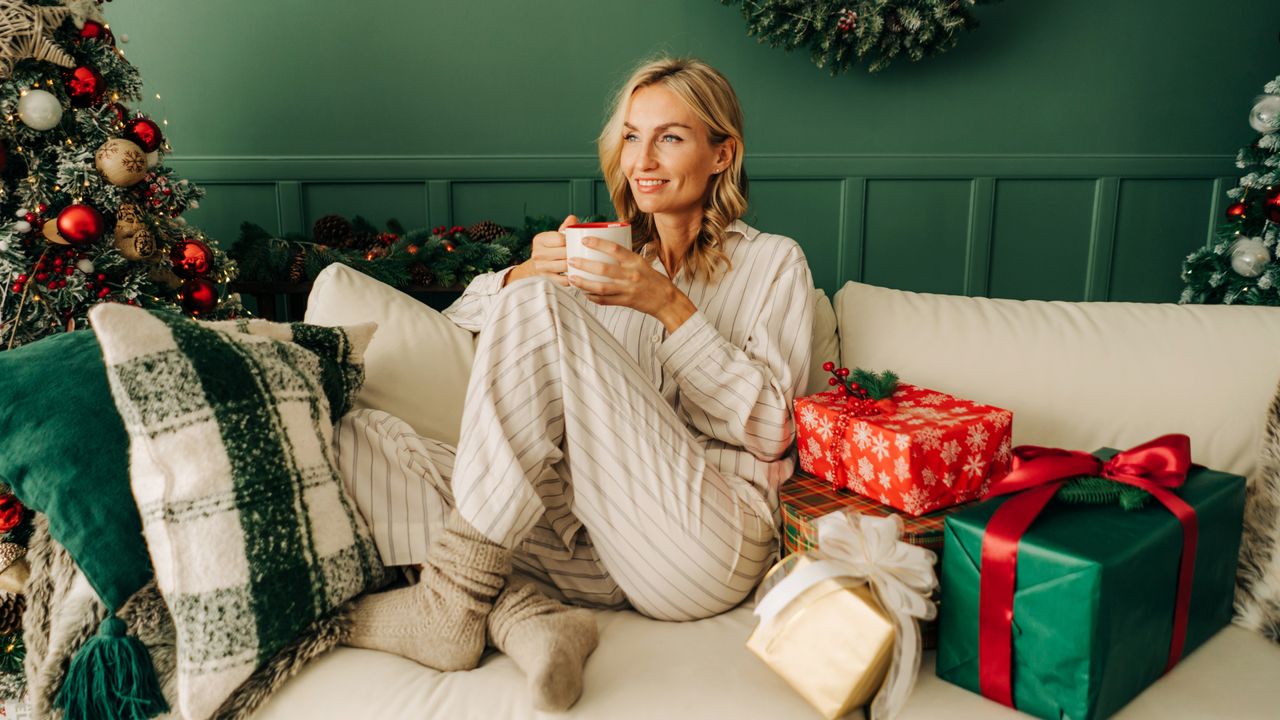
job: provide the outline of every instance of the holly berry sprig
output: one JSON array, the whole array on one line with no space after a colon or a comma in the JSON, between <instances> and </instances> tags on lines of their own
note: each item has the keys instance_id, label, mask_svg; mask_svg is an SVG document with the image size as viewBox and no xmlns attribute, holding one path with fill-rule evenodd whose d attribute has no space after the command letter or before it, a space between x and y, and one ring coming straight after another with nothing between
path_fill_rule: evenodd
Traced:
<instances>
[{"instance_id":1,"label":"holly berry sprig","mask_svg":"<svg viewBox=\"0 0 1280 720\"><path fill-rule=\"evenodd\" d=\"M822 366L825 371L832 374L827 383L833 387L839 386L848 399L847 404L857 415L882 413L891 414L896 411L896 405L891 399L897 387L898 377L894 372L886 370L878 374L861 368L850 369L845 367L837 368L833 362L827 361Z\"/></svg>"}]
</instances>

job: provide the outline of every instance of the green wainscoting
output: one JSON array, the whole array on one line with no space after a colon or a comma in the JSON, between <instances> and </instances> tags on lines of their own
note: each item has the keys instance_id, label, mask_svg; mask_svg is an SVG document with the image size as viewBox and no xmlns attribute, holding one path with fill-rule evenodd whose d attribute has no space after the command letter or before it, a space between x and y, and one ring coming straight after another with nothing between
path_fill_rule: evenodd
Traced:
<instances>
[{"instance_id":1,"label":"green wainscoting","mask_svg":"<svg viewBox=\"0 0 1280 720\"><path fill-rule=\"evenodd\" d=\"M335 212L422 226L492 220L515 225L528 213L610 213L593 152L606 98L638 59L658 53L700 55L722 70L736 86L746 115L752 202L747 220L762 229L794 236L806 249L818 284L829 291L850 279L915 290L1005 297L1165 301L1177 299L1180 259L1210 238L1221 212L1222 192L1235 183L1234 152L1255 137L1244 121L1255 93L1280 72L1280 3L1270 0L1206 3L1201 0L1010 0L977 9L983 26L943 56L869 75L860 71L832 79L803 56L762 46L746 35L739 11L712 0L468 0L363 0L116 0L104 9L147 84L143 109L164 120L176 153L167 162L210 193L188 217L228 245L245 219L279 232L304 230L318 216Z\"/></svg>"},{"instance_id":2,"label":"green wainscoting","mask_svg":"<svg viewBox=\"0 0 1280 720\"><path fill-rule=\"evenodd\" d=\"M1176 272L1182 257L1211 238L1219 214L1216 188L1228 187L1230 162L1222 158L999 157L977 158L903 156L866 158L750 158L751 206L745 219L754 226L791 235L806 249L817 285L832 292L849 279L917 291L1037 299L1172 301L1181 288ZM378 223L394 217L409 227L468 224L484 219L518 225L527 213L612 214L604 184L590 170L593 160L514 158L388 160L383 179L375 178L379 159L279 160L173 159L177 171L204 184L209 196L188 216L217 238L234 238L243 219L278 232L301 231L325 213L360 214ZM266 183L264 177L290 178Z\"/></svg>"}]
</instances>

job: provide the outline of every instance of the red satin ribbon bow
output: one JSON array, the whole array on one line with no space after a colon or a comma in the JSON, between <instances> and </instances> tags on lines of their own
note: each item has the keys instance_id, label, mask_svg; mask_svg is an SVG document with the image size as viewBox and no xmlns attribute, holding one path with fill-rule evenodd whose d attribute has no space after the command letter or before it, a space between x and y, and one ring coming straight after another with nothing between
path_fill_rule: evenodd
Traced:
<instances>
[{"instance_id":1,"label":"red satin ribbon bow","mask_svg":"<svg viewBox=\"0 0 1280 720\"><path fill-rule=\"evenodd\" d=\"M1170 433L1120 453L1105 462L1087 453L1035 446L1015 447L1011 471L991 488L989 496L1017 493L995 511L985 529L981 554L979 638L980 688L982 695L1013 708L1012 685L1012 624L1018 545L1021 537L1065 481L1080 475L1099 476L1146 490L1177 517L1183 528L1183 545L1179 571L1172 636L1165 673L1181 659L1185 639L1198 532L1197 518L1193 508L1170 490L1182 485L1191 466L1189 437Z\"/></svg>"}]
</instances>

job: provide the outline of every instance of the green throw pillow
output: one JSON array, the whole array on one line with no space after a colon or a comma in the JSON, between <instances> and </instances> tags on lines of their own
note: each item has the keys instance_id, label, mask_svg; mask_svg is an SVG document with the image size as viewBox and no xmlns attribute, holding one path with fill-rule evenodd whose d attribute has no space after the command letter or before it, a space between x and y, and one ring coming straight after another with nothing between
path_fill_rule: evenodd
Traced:
<instances>
[{"instance_id":1,"label":"green throw pillow","mask_svg":"<svg viewBox=\"0 0 1280 720\"><path fill-rule=\"evenodd\" d=\"M97 338L90 330L56 335L0 354L0 480L9 485L23 504L50 517L50 534L67 549L105 604L116 609L153 576L128 475L128 438L113 403Z\"/></svg>"},{"instance_id":2,"label":"green throw pillow","mask_svg":"<svg viewBox=\"0 0 1280 720\"><path fill-rule=\"evenodd\" d=\"M323 389L346 382L342 376L328 377L317 355L293 343L218 329L199 322L110 303L93 308L89 317L102 347L112 393L131 442L131 481L160 589L174 619L177 636L177 690L179 710L184 717L208 717L251 674L312 623L373 585L382 573L378 553L365 524L346 495L333 461L331 408ZM328 329L332 350L356 366L374 330L371 325Z\"/></svg>"}]
</instances>

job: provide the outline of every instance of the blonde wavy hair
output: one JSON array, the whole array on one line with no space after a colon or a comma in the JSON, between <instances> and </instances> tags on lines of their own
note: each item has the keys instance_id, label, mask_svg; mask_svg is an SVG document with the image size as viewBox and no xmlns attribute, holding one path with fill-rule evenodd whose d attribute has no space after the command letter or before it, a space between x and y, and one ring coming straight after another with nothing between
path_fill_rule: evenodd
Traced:
<instances>
[{"instance_id":1,"label":"blonde wavy hair","mask_svg":"<svg viewBox=\"0 0 1280 720\"><path fill-rule=\"evenodd\" d=\"M621 166L623 143L623 126L631 97L642 88L659 84L682 98L708 128L710 142L716 146L732 138L734 149L732 161L724 171L710 177L704 204L704 214L699 235L680 264L699 279L712 281L721 269L728 271L732 266L722 248L728 227L745 213L748 203L748 180L744 165L743 115L736 95L727 79L708 64L692 58L661 58L645 62L633 72L612 101L609 116L597 141L602 172L619 219L631 223L633 250L648 258L655 255L659 238L652 215L640 211L631 192L625 170Z\"/></svg>"}]
</instances>

